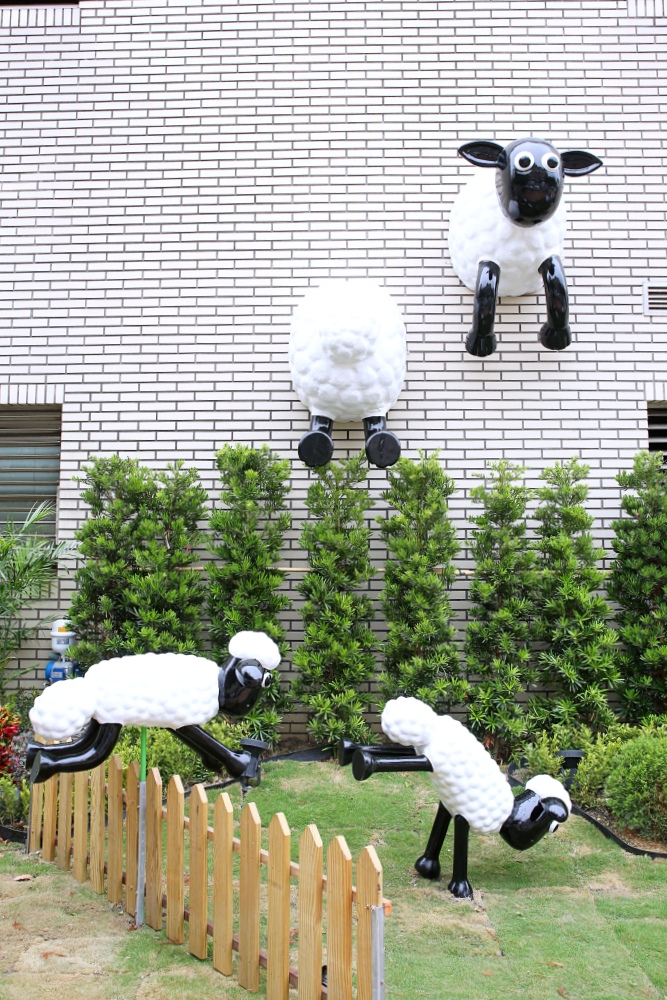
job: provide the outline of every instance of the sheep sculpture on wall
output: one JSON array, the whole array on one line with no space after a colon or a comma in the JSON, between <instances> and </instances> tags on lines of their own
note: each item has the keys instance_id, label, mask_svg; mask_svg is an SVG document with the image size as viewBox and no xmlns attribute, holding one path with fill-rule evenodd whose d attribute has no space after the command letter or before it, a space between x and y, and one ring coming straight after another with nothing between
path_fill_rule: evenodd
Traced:
<instances>
[{"instance_id":1,"label":"sheep sculpture on wall","mask_svg":"<svg viewBox=\"0 0 667 1000\"><path fill-rule=\"evenodd\" d=\"M528 849L566 820L571 810L571 801L568 792L560 782L548 775L537 775L526 784L526 790L516 797L497 764L479 741L460 723L449 716L439 716L427 705L415 698L400 697L387 702L381 717L382 730L396 746L358 746L347 741L341 743L339 757L340 764L352 763L354 777L361 781L378 772L431 771L440 802L426 849L414 865L418 873L427 879L438 879L440 874L439 857L450 822L454 817L454 840L453 873L448 888L457 898L472 898L473 891L468 878L468 830L484 834L497 833L512 847L518 850Z\"/></svg>"},{"instance_id":2,"label":"sheep sculpture on wall","mask_svg":"<svg viewBox=\"0 0 667 1000\"><path fill-rule=\"evenodd\" d=\"M207 769L218 771L223 765L230 775L247 782L257 779L260 753L269 745L259 740L241 740L242 752L232 751L202 729L201 725L222 712L234 716L242 715L252 708L262 690L268 686L281 658L279 648L265 633L245 631L236 634L229 642L229 658L221 665L203 657L174 653L147 653L106 660L89 667L84 677L59 682L45 689L36 700L30 712L30 718L34 731L44 739L63 740L85 729L81 736L73 742L50 745L30 743L25 760L33 782L41 783L55 773L88 770L100 764L112 753L124 725L170 728L175 736L198 753Z\"/></svg>"},{"instance_id":3,"label":"sheep sculpture on wall","mask_svg":"<svg viewBox=\"0 0 667 1000\"><path fill-rule=\"evenodd\" d=\"M548 141L533 137L515 140L505 147L491 141L472 141L461 146L457 152L473 165L495 169L474 176L458 195L450 217L449 248L454 271L463 283L475 293L472 328L464 344L468 352L478 357L486 357L495 351L497 342L494 332L497 295L519 296L538 291L543 283L546 298L547 318L538 335L539 343L551 350L561 350L570 345L572 338L569 322L568 292L561 257L565 232L565 208L561 198L565 176L583 176L599 168L603 161L587 151L572 150L561 153Z\"/></svg>"},{"instance_id":4,"label":"sheep sculpture on wall","mask_svg":"<svg viewBox=\"0 0 667 1000\"><path fill-rule=\"evenodd\" d=\"M294 387L299 398L310 411L311 419L310 430L301 438L298 448L299 458L310 467L322 466L331 460L334 448L331 434L334 421L349 422L363 421L366 453L369 463L385 469L400 458L401 447L397 437L386 429L386 414L395 402L403 386L406 367L406 336L404 323L397 306L384 289L368 280L328 282L308 292L295 310L291 327L289 357Z\"/></svg>"}]
</instances>

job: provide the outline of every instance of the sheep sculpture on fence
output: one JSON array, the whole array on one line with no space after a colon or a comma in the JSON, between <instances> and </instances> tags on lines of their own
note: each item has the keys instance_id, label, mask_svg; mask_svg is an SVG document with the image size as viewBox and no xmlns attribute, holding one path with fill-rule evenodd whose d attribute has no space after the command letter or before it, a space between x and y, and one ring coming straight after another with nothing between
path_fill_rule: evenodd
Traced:
<instances>
[{"instance_id":1,"label":"sheep sculpture on fence","mask_svg":"<svg viewBox=\"0 0 667 1000\"><path fill-rule=\"evenodd\" d=\"M296 309L292 321L289 354L293 383L299 398L310 411L311 421L310 430L302 437L298 447L299 458L310 467L321 467L331 460L334 448L331 435L334 421L351 422L363 421L366 453L369 463L385 468L394 464L400 456L401 448L397 437L386 429L386 414L396 401L404 383L406 366L406 337L404 324L397 306L384 289L369 281L332 281L308 292Z\"/></svg>"},{"instance_id":2,"label":"sheep sculpture on fence","mask_svg":"<svg viewBox=\"0 0 667 1000\"><path fill-rule=\"evenodd\" d=\"M531 137L515 140L504 148L495 142L479 140L463 144L457 152L475 166L495 169L474 176L458 195L450 217L449 248L454 271L463 283L475 293L472 328L464 344L468 352L478 357L488 356L496 350L494 327L497 295L519 296L538 291L543 283L546 298L547 318L538 335L539 343L551 350L561 350L570 345L572 338L569 322L568 292L561 257L565 232L565 208L561 199L565 176L584 176L599 168L603 162L590 152L571 150L560 153L549 141Z\"/></svg>"},{"instance_id":3,"label":"sheep sculpture on fence","mask_svg":"<svg viewBox=\"0 0 667 1000\"><path fill-rule=\"evenodd\" d=\"M85 730L76 741L51 745L30 743L25 760L33 782L41 783L55 773L85 771L99 765L112 753L124 725L170 728L175 736L198 753L207 768L215 772L224 766L230 775L248 783L258 779L259 756L269 745L259 740L241 739L241 752L232 751L200 727L221 712L240 717L252 708L260 694L272 681L272 671L278 667L281 657L278 647L264 632L241 631L229 641L229 657L221 666L205 657L174 653L148 653L111 659L92 665L83 677L59 682L46 688L36 700L30 712L30 720L35 732L45 739L63 740Z\"/></svg>"},{"instance_id":4,"label":"sheep sculpture on fence","mask_svg":"<svg viewBox=\"0 0 667 1000\"><path fill-rule=\"evenodd\" d=\"M352 763L354 777L361 781L378 772L431 771L440 802L425 852L414 864L418 873L427 879L438 879L440 874L439 857L452 816L454 820L453 874L447 888L457 898L472 898L473 891L468 878L468 830L484 834L497 833L514 849L525 851L567 819L571 810L571 800L562 783L548 775L537 775L529 781L524 792L515 797L507 780L487 750L463 725L449 716L439 716L427 705L415 698L400 697L387 702L382 714L382 729L395 746L358 746L347 741L341 742L339 758L341 764Z\"/></svg>"}]
</instances>

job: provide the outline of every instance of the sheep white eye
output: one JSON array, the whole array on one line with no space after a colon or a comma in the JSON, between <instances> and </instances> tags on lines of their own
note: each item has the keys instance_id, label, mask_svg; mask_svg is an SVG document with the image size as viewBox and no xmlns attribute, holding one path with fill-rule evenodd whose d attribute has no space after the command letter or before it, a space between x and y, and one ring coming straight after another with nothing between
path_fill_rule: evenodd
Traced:
<instances>
[{"instance_id":1,"label":"sheep white eye","mask_svg":"<svg viewBox=\"0 0 667 1000\"><path fill-rule=\"evenodd\" d=\"M515 169L521 173L525 173L531 170L535 162L532 153L526 151L518 155L515 160Z\"/></svg>"},{"instance_id":2,"label":"sheep white eye","mask_svg":"<svg viewBox=\"0 0 667 1000\"><path fill-rule=\"evenodd\" d=\"M555 821L552 821L549 828L549 833L553 834L554 833L555 833L559 826L559 823Z\"/></svg>"},{"instance_id":3,"label":"sheep white eye","mask_svg":"<svg viewBox=\"0 0 667 1000\"><path fill-rule=\"evenodd\" d=\"M554 152L549 152L544 154L541 160L542 165L545 169L554 170L558 168L560 164L560 158Z\"/></svg>"},{"instance_id":4,"label":"sheep white eye","mask_svg":"<svg viewBox=\"0 0 667 1000\"><path fill-rule=\"evenodd\" d=\"M273 679L271 673L265 673L265 674L262 680L262 688L266 688L271 685Z\"/></svg>"}]
</instances>

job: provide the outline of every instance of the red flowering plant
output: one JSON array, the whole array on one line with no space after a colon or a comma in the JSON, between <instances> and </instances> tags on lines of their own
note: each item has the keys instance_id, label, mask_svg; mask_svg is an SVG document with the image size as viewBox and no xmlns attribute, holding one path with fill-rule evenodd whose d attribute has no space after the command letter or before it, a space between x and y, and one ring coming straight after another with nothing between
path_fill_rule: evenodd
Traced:
<instances>
[{"instance_id":1,"label":"red flowering plant","mask_svg":"<svg viewBox=\"0 0 667 1000\"><path fill-rule=\"evenodd\" d=\"M10 772L10 751L12 742L15 736L19 733L20 723L19 719L10 713L8 709L0 706L0 775Z\"/></svg>"}]
</instances>

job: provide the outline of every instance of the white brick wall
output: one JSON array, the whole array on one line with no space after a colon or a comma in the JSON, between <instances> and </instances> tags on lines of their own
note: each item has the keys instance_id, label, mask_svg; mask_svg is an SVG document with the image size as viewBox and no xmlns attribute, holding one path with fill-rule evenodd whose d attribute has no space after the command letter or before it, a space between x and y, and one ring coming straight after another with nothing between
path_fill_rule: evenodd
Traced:
<instances>
[{"instance_id":1,"label":"white brick wall","mask_svg":"<svg viewBox=\"0 0 667 1000\"><path fill-rule=\"evenodd\" d=\"M642 288L647 277L665 279L665 111L661 73L667 30L662 0L323 0L171 3L164 0L82 0L78 7L2 11L2 333L0 337L0 401L63 401L63 437L60 531L69 538L82 517L72 479L88 455L120 452L159 467L179 456L198 468L213 491L214 450L226 441L269 442L281 455L294 456L308 417L291 388L286 354L290 313L305 287L327 277L366 276L385 282L405 313L410 349L407 385L389 420L408 453L440 447L445 467L461 486L453 505L464 533L469 488L486 460L504 456L529 464L533 479L545 465L577 453L592 466L592 500L603 539L620 503L614 476L646 442L646 401L665 398L667 356L664 319L642 315ZM576 343L562 354L538 349L536 335L545 315L541 296L501 301L498 314L499 351L483 362L462 349L473 301L450 267L446 241L449 206L471 168L455 155L460 143L479 136L500 140L527 133L549 136L560 148L587 147L604 159L604 170L568 183L570 226L565 257ZM337 428L338 456L361 445L361 427ZM299 523L308 476L295 461L293 510ZM368 478L377 496L386 477L375 469Z\"/></svg>"}]
</instances>

